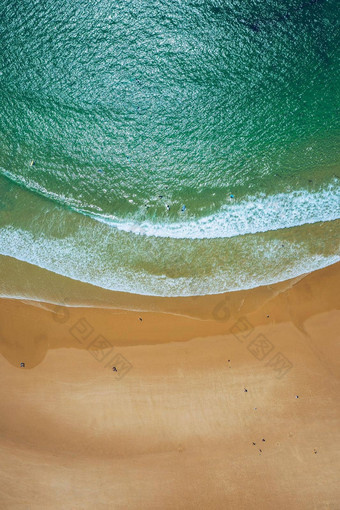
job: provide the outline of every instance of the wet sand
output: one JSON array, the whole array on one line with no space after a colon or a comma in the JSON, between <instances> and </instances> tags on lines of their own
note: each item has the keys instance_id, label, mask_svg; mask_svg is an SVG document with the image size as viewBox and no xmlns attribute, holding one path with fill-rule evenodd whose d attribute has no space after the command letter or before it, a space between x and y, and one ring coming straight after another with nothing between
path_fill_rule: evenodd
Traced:
<instances>
[{"instance_id":1,"label":"wet sand","mask_svg":"<svg viewBox=\"0 0 340 510\"><path fill-rule=\"evenodd\" d=\"M340 263L295 280L253 290L216 296L176 299L138 298L141 308L155 311L133 311L103 308L66 307L19 300L0 299L0 509L189 509L339 509L340 492L337 474L340 468L339 412Z\"/></svg>"}]
</instances>

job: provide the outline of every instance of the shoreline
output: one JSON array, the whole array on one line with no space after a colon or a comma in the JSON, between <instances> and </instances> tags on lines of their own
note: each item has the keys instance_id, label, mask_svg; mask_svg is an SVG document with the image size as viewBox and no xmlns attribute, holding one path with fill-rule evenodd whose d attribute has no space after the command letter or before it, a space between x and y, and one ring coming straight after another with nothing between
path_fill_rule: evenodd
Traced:
<instances>
[{"instance_id":1,"label":"shoreline","mask_svg":"<svg viewBox=\"0 0 340 510\"><path fill-rule=\"evenodd\" d=\"M185 341L198 337L205 337L228 334L237 321L245 319L253 327L264 327L283 324L287 321L291 322L297 330L304 332L304 323L314 315L329 312L335 304L335 309L340 308L340 299L337 294L340 283L340 262L317 271L270 286L259 287L249 290L213 295L178 298L160 298L149 296L124 295L125 299L132 301L137 309L115 307L87 306L71 306L21 299L0 298L2 334L11 337L11 322L15 323L15 317L25 317L25 337L30 330L31 338L42 336L48 339L48 348L69 347L81 348L69 332L70 325L84 318L113 345L124 346ZM304 302L310 288L314 290L312 304L310 298ZM12 316L12 321L8 321L8 316ZM26 367L30 366L26 359Z\"/></svg>"},{"instance_id":2,"label":"shoreline","mask_svg":"<svg viewBox=\"0 0 340 510\"><path fill-rule=\"evenodd\" d=\"M48 305L56 305L89 308L102 308L132 311L169 311L175 314L179 307L189 310L189 316L193 316L192 312L194 307L189 304L201 300L208 300L215 303L227 295L232 297L233 301L242 300L244 296L259 294L268 294L268 292L281 292L292 286L305 277L338 265L339 261L330 264L318 269L305 272L299 275L272 283L260 285L248 288L211 294L179 296L162 296L116 291L103 288L90 283L80 281L8 256L0 256L1 260L0 269L0 278L2 282L2 294L0 299L18 300L36 303L36 306ZM17 287L17 294L13 294L13 287ZM6 289L6 280L12 283ZM82 301L78 302L80 294ZM53 288L53 296L50 292Z\"/></svg>"},{"instance_id":3,"label":"shoreline","mask_svg":"<svg viewBox=\"0 0 340 510\"><path fill-rule=\"evenodd\" d=\"M101 225L96 236L94 226L88 218L69 217L62 212L62 219L47 210L44 215L47 223L52 225L52 230L47 238L39 232L34 233L34 228L20 230L20 222L14 230L8 228L3 230L2 251L0 258L0 278L3 282L1 293L8 296L28 296L38 300L57 302L71 295L71 302L79 304L79 295L83 304L103 304L115 299L119 308L126 302L130 303L135 297L125 298L125 294L160 297L179 297L198 295L211 295L250 289L266 285L273 285L332 264L339 261L338 244L339 220L318 224L306 224L301 227L226 239L185 241L172 239L164 240L119 232ZM68 234L64 233L61 239L57 226L61 220L70 225ZM34 216L31 221L35 225Z\"/></svg>"}]
</instances>

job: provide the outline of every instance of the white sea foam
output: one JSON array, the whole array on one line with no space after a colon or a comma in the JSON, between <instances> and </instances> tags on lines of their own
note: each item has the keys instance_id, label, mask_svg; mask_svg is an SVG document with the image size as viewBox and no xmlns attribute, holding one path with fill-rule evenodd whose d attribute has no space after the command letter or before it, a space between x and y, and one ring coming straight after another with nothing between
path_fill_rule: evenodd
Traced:
<instances>
[{"instance_id":1,"label":"white sea foam","mask_svg":"<svg viewBox=\"0 0 340 510\"><path fill-rule=\"evenodd\" d=\"M105 214L101 212L94 212L98 207L82 205L79 200L72 200L64 196L52 193L39 185L13 175L9 172L2 169L4 175L27 189L65 206L80 214L85 215L119 230L139 235L177 239L210 239L225 238L295 227L302 225L335 220L340 218L340 192L339 179L334 178L332 182L320 190L316 191L299 190L273 195L257 194L238 201L237 198L227 198L227 203L216 213L200 218L190 219L190 210L183 214L183 220L172 222L158 222L119 218L118 216Z\"/></svg>"},{"instance_id":2,"label":"white sea foam","mask_svg":"<svg viewBox=\"0 0 340 510\"><path fill-rule=\"evenodd\" d=\"M212 215L192 220L168 223L137 222L122 220L108 215L90 214L96 220L106 223L122 231L129 232L140 235L179 239L201 239L228 238L242 235L259 233L321 222L331 221L340 218L340 187L333 183L322 190L314 193L304 190L278 194L272 196L258 195L233 203L233 199L218 212Z\"/></svg>"},{"instance_id":3,"label":"white sea foam","mask_svg":"<svg viewBox=\"0 0 340 510\"><path fill-rule=\"evenodd\" d=\"M331 184L315 193L303 190L269 196L261 195L242 200L232 199L216 214L195 220L183 217L182 221L169 223L136 222L87 212L78 208L78 204L67 204L69 208L81 213L78 217L79 232L77 236L70 235L54 238L51 229L40 231L34 228L35 218L31 218L32 232L30 226L23 229L6 226L0 230L0 253L37 266L67 277L110 290L157 296L182 296L210 294L246 289L285 280L334 263L340 259L334 232L331 242L321 238L317 250L310 249L313 244L298 241L298 230L282 248L281 236L284 229L322 222L332 227L332 220L340 219L340 187L335 179ZM238 247L227 246L215 254L213 238L232 238L225 243L236 243ZM158 274L158 248L162 248L167 260L167 266L162 258L160 264L166 274ZM48 213L56 216L49 224L59 223L61 210ZM247 267L238 264L240 254L250 262ZM268 236L264 232L280 230L277 234ZM226 263L226 256L230 261L230 267ZM134 266L140 263L141 271ZM202 243L203 251L196 243ZM210 239L208 248L205 239ZM47 194L39 189L39 194ZM147 256L142 255L147 249Z\"/></svg>"},{"instance_id":4,"label":"white sea foam","mask_svg":"<svg viewBox=\"0 0 340 510\"><path fill-rule=\"evenodd\" d=\"M59 239L54 240L48 239L41 235L37 238L27 231L19 230L9 227L0 231L0 253L81 282L88 283L105 289L144 295L163 296L186 296L214 294L230 291L242 290L283 281L332 264L340 260L338 247L334 247L333 254L311 254L307 246L298 242L289 243L286 251L281 246L281 242L277 239L266 241L261 250L256 250L256 242L251 246L249 259L251 263L247 270L238 266L237 260L226 270L217 270L208 275L181 277L174 278L161 274L156 275L147 273L134 272L120 265L112 267L96 253L97 246L92 242L80 247L76 238ZM279 256L287 260L284 264L272 264Z\"/></svg>"},{"instance_id":5,"label":"white sea foam","mask_svg":"<svg viewBox=\"0 0 340 510\"><path fill-rule=\"evenodd\" d=\"M140 221L133 219L120 218L116 215L110 215L99 212L92 212L99 207L83 206L79 201L55 194L36 184L13 175L3 169L3 175L23 186L27 189L70 208L76 212L90 217L95 220L106 224L121 231L147 236L178 239L208 239L225 238L272 231L304 225L335 220L340 218L340 192L339 179L334 178L332 182L319 191L298 190L272 195L259 194L244 199L226 198L227 203L216 213L200 218L192 218L188 210L184 213L182 221L166 222Z\"/></svg>"}]
</instances>

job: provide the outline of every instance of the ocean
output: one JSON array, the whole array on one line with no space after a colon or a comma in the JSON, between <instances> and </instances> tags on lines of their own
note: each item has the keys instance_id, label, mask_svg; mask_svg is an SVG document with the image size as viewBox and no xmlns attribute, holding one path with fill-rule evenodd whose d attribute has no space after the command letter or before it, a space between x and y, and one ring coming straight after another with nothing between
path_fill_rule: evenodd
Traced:
<instances>
[{"instance_id":1,"label":"ocean","mask_svg":"<svg viewBox=\"0 0 340 510\"><path fill-rule=\"evenodd\" d=\"M0 7L0 264L8 258L108 290L156 296L184 296L220 293L279 282L339 261L340 190L339 113L340 78L339 67L339 20L337 4L334 0L255 1L245 0L146 1L136 0L116 1L2 0ZM13 280L0 287L0 295L18 296L18 282ZM32 279L24 297L36 296Z\"/></svg>"}]
</instances>

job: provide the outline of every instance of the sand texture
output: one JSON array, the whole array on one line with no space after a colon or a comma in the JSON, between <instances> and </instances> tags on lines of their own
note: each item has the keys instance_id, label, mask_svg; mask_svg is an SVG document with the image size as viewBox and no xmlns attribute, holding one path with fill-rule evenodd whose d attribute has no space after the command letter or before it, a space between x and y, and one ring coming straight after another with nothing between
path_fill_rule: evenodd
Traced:
<instances>
[{"instance_id":1,"label":"sand texture","mask_svg":"<svg viewBox=\"0 0 340 510\"><path fill-rule=\"evenodd\" d=\"M339 308L340 268L338 264L293 281L249 291L216 296L156 301L160 311L145 312L98 308L70 308L41 303L4 299L0 301L0 509L158 510L231 509L333 509L340 509L339 364L340 313Z\"/></svg>"}]
</instances>

